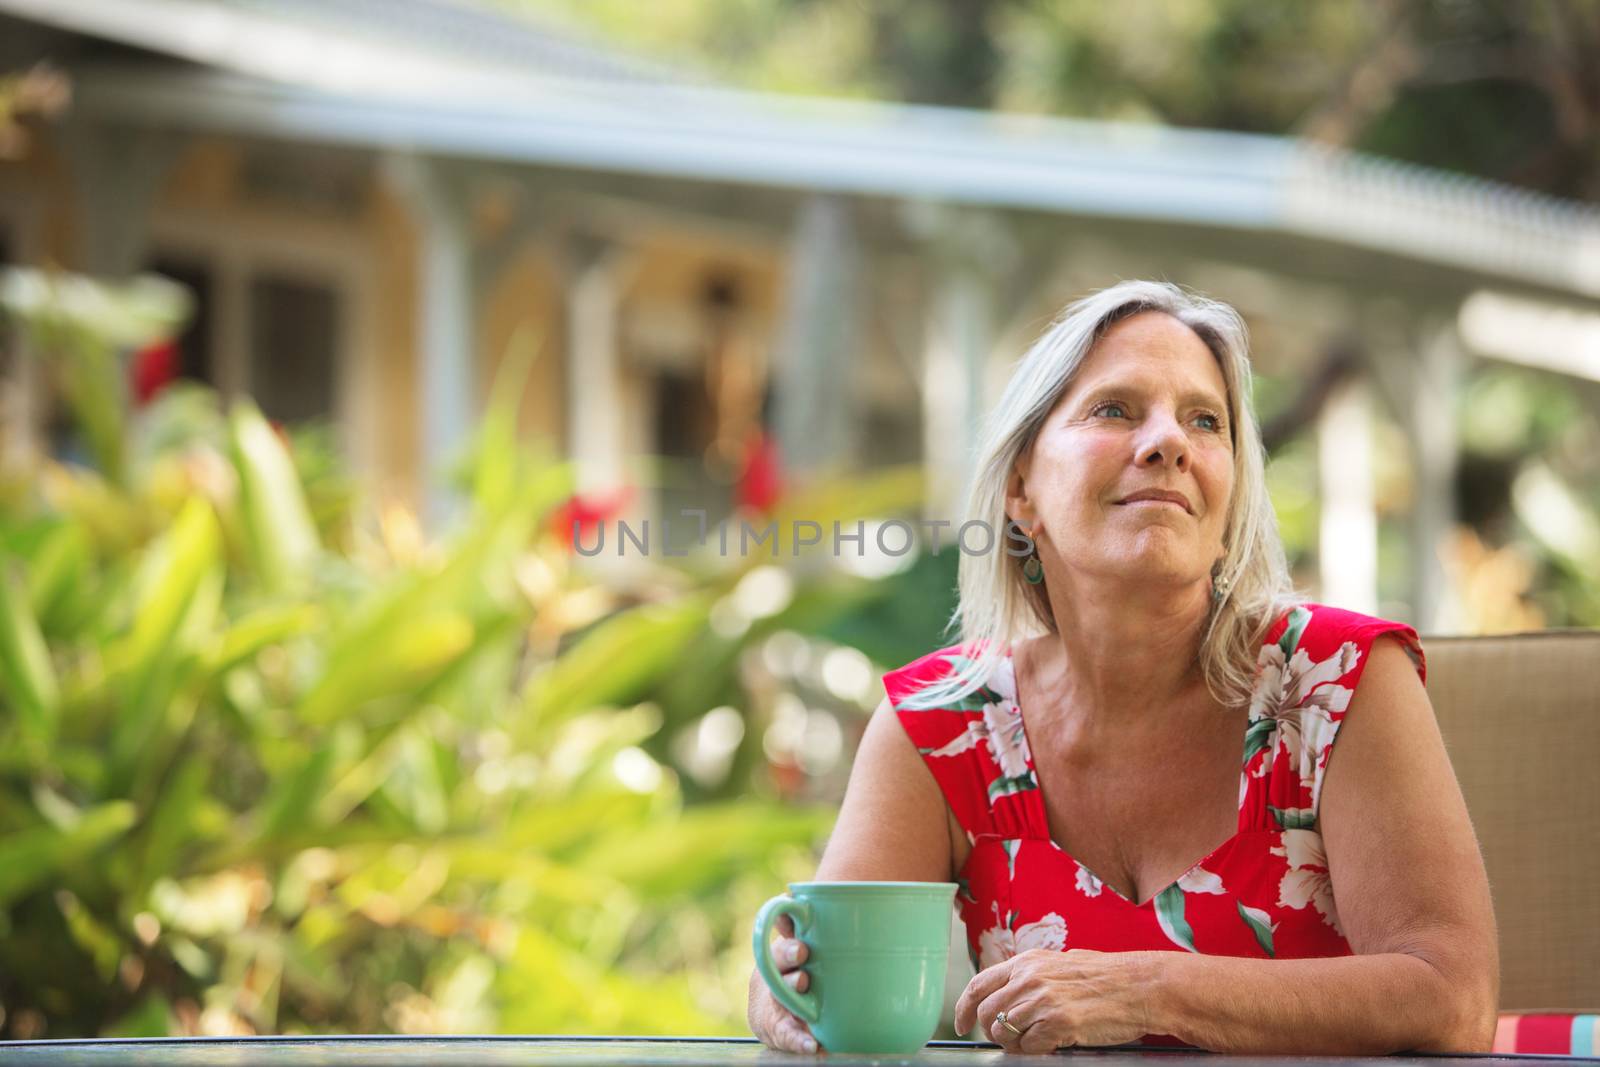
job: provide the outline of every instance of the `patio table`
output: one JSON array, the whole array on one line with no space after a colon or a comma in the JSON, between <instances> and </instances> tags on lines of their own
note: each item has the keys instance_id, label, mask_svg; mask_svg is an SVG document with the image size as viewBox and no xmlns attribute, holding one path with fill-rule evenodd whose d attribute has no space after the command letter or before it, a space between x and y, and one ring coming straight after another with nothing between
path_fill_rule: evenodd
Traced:
<instances>
[{"instance_id":1,"label":"patio table","mask_svg":"<svg viewBox=\"0 0 1600 1067\"><path fill-rule=\"evenodd\" d=\"M830 1055L810 1057L768 1050L753 1038L661 1038L545 1036L309 1036L297 1037L117 1039L0 1042L0 1065L22 1067L109 1067L113 1065L177 1067L380 1067L454 1067L525 1064L609 1067L624 1065L725 1067L748 1064L795 1064L818 1059L835 1067L902 1064L937 1067L1057 1062L1063 1057L1081 1057L1096 1067L1255 1067L1277 1060L1306 1064L1363 1064L1491 1067L1495 1064L1600 1063L1600 1059L1529 1055L1408 1055L1381 1057L1248 1057L1156 1048L1064 1049L1051 1055L1008 1055L995 1044L937 1040L913 1056Z\"/></svg>"}]
</instances>

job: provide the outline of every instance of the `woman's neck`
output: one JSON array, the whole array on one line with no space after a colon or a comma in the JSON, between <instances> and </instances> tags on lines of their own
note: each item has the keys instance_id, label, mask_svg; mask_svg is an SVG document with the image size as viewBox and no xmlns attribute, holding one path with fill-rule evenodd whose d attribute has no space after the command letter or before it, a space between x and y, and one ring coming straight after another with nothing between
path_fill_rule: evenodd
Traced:
<instances>
[{"instance_id":1,"label":"woman's neck","mask_svg":"<svg viewBox=\"0 0 1600 1067\"><path fill-rule=\"evenodd\" d=\"M1205 582L1177 588L1170 584L1115 582L1083 577L1068 590L1051 589L1050 600L1058 631L1045 637L1036 649L1034 675L1062 696L1086 726L1103 721L1125 728L1150 715L1170 725L1174 702L1193 695L1201 681L1198 663L1200 642L1211 607Z\"/></svg>"}]
</instances>

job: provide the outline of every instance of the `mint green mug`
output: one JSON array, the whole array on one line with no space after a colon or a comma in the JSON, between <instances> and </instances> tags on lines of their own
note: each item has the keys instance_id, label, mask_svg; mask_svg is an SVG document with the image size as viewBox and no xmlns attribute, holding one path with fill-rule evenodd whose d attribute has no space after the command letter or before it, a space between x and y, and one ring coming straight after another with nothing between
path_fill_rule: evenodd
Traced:
<instances>
[{"instance_id":1,"label":"mint green mug","mask_svg":"<svg viewBox=\"0 0 1600 1067\"><path fill-rule=\"evenodd\" d=\"M756 967L776 1000L807 1024L823 1050L846 1053L914 1053L928 1042L937 1029L943 1006L956 883L858 882L791 882L788 895L775 897L763 904L754 922L753 949ZM794 923L795 935L807 945L808 991L802 994L783 982L769 942L779 916L787 914Z\"/></svg>"}]
</instances>

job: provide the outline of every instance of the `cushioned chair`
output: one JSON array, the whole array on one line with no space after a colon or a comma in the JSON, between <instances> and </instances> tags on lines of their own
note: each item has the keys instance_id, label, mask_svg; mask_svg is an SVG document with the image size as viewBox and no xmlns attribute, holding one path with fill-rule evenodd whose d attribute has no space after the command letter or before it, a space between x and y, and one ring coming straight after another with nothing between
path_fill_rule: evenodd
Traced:
<instances>
[{"instance_id":1,"label":"cushioned chair","mask_svg":"<svg viewBox=\"0 0 1600 1067\"><path fill-rule=\"evenodd\" d=\"M1499 928L1502 1015L1494 1051L1594 1055L1599 1047L1596 1012L1600 1010L1600 631L1549 631L1506 636L1424 638L1429 666L1427 687L1485 857Z\"/></svg>"}]
</instances>

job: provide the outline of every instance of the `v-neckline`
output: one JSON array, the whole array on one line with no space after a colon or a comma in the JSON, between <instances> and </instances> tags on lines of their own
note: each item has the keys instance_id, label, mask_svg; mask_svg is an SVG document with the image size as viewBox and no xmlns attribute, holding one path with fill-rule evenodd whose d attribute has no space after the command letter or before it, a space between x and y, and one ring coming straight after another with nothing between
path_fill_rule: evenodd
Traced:
<instances>
[{"instance_id":1,"label":"v-neckline","mask_svg":"<svg viewBox=\"0 0 1600 1067\"><path fill-rule=\"evenodd\" d=\"M1043 784L1034 756L1035 750L1027 730L1027 726L1013 652L1008 648L1005 653L1005 664L1012 677L1011 690L1027 749L1027 765L1033 776L1034 787L1031 791L1039 808L1038 813L1046 840L1058 852L1076 865L1117 898L1136 908L1146 908L1162 895L1181 883L1184 877L1205 864L1235 842L1243 831L1240 825L1240 813L1243 809L1242 799L1235 812L1235 831L1224 840L1181 872L1178 877L1158 889L1144 902L1136 903L1091 869L1054 839L1049 823L1049 809L1045 799ZM1241 742L1239 765L1241 775L1245 773L1244 753L1248 746L1248 733L1250 724L1246 715L1245 733Z\"/></svg>"}]
</instances>

